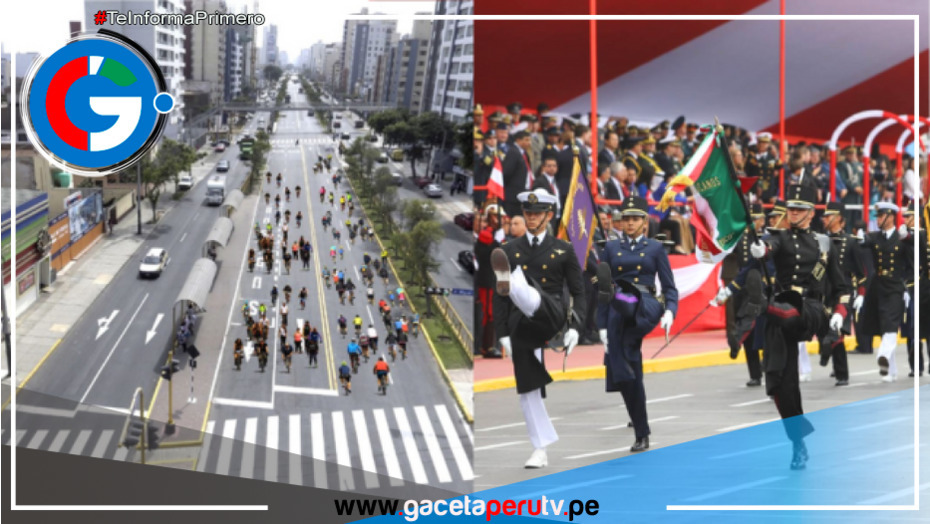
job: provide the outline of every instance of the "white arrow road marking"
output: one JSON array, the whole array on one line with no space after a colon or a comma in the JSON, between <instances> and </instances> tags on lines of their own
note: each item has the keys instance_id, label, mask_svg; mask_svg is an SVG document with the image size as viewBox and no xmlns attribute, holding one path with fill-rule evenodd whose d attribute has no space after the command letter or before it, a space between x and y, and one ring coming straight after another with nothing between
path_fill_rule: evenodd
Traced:
<instances>
[{"instance_id":1,"label":"white arrow road marking","mask_svg":"<svg viewBox=\"0 0 930 524\"><path fill-rule=\"evenodd\" d=\"M112 347L106 358L99 368L93 379L78 403L84 404L87 397L90 391L98 379L103 370L112 356L115 350L128 330L130 326L132 326L135 318L147 299L149 295L148 292L143 298L136 310L127 323L126 326Z\"/></svg>"},{"instance_id":2,"label":"white arrow road marking","mask_svg":"<svg viewBox=\"0 0 930 524\"><path fill-rule=\"evenodd\" d=\"M250 339L245 345L244 351L245 353L245 360L247 364L249 362L251 357L254 350L254 346L252 341Z\"/></svg>"},{"instance_id":3,"label":"white arrow road marking","mask_svg":"<svg viewBox=\"0 0 930 524\"><path fill-rule=\"evenodd\" d=\"M261 286L261 277L257 276L253 277L252 288L255 289L259 289Z\"/></svg>"},{"instance_id":4,"label":"white arrow road marking","mask_svg":"<svg viewBox=\"0 0 930 524\"><path fill-rule=\"evenodd\" d=\"M146 331L146 344L148 344L151 339L156 333L157 327L165 315L160 313L157 315L151 330Z\"/></svg>"},{"instance_id":5,"label":"white arrow road marking","mask_svg":"<svg viewBox=\"0 0 930 524\"><path fill-rule=\"evenodd\" d=\"M95 340L99 339L109 328L109 326L112 321L119 312L119 310L115 310L107 317L103 317L98 319L98 331Z\"/></svg>"}]
</instances>

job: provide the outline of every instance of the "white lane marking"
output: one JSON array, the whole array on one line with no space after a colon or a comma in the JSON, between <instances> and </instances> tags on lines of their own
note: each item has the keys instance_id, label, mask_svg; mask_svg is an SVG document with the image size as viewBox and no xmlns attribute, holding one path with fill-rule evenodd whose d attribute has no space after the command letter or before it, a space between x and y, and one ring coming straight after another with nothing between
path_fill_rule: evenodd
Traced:
<instances>
[{"instance_id":1,"label":"white lane marking","mask_svg":"<svg viewBox=\"0 0 930 524\"><path fill-rule=\"evenodd\" d=\"M864 425L848 428L847 427L847 431L859 431L893 423L908 420L913 420L913 416L903 416L901 417L897 417L880 421Z\"/></svg>"},{"instance_id":2,"label":"white lane marking","mask_svg":"<svg viewBox=\"0 0 930 524\"><path fill-rule=\"evenodd\" d=\"M336 390L318 388L300 387L274 384L274 391L277 392L307 395L338 396L339 392Z\"/></svg>"},{"instance_id":3,"label":"white lane marking","mask_svg":"<svg viewBox=\"0 0 930 524\"><path fill-rule=\"evenodd\" d=\"M730 405L730 407L743 407L758 404L771 402L772 399L766 398L759 399L751 401L744 402Z\"/></svg>"},{"instance_id":4,"label":"white lane marking","mask_svg":"<svg viewBox=\"0 0 930 524\"><path fill-rule=\"evenodd\" d=\"M854 461L867 460L872 458L884 456L885 455L907 450L912 450L915 446L912 444L908 444L906 445L890 448L875 452L857 456L849 459Z\"/></svg>"},{"instance_id":5,"label":"white lane marking","mask_svg":"<svg viewBox=\"0 0 930 524\"><path fill-rule=\"evenodd\" d=\"M275 482L277 482L277 469L278 465L277 450L279 446L279 419L277 415L273 415L266 418L265 467L265 480Z\"/></svg>"},{"instance_id":6,"label":"white lane marking","mask_svg":"<svg viewBox=\"0 0 930 524\"><path fill-rule=\"evenodd\" d=\"M464 272L465 270L458 262L457 260L451 257L450 256L450 260L456 268L460 269L459 270Z\"/></svg>"},{"instance_id":7,"label":"white lane marking","mask_svg":"<svg viewBox=\"0 0 930 524\"><path fill-rule=\"evenodd\" d=\"M37 430L29 442L25 447L32 449L39 449L42 443L49 432L48 430L41 429L43 430Z\"/></svg>"},{"instance_id":8,"label":"white lane marking","mask_svg":"<svg viewBox=\"0 0 930 524\"><path fill-rule=\"evenodd\" d=\"M514 423L510 423L486 428L481 428L474 431L479 432L483 432L494 431L499 429L503 429L515 427L520 427L525 426L525 422L518 422ZM562 417L552 417L549 421L554 421L562 419Z\"/></svg>"},{"instance_id":9,"label":"white lane marking","mask_svg":"<svg viewBox=\"0 0 930 524\"><path fill-rule=\"evenodd\" d=\"M474 475L471 463L455 428L447 408L444 404L439 404L434 406L441 427L448 446L451 450L461 477L463 480L468 481L473 479Z\"/></svg>"},{"instance_id":10,"label":"white lane marking","mask_svg":"<svg viewBox=\"0 0 930 524\"><path fill-rule=\"evenodd\" d=\"M81 430L78 435L75 441L72 445L68 453L72 455L80 455L83 451L92 433L92 430Z\"/></svg>"},{"instance_id":11,"label":"white lane marking","mask_svg":"<svg viewBox=\"0 0 930 524\"><path fill-rule=\"evenodd\" d=\"M148 344L150 340L154 337L157 332L157 327L165 315L159 312L156 317L154 322L152 328L146 332L146 338L145 343Z\"/></svg>"},{"instance_id":12,"label":"white lane marking","mask_svg":"<svg viewBox=\"0 0 930 524\"><path fill-rule=\"evenodd\" d=\"M748 449L719 455L711 457L709 459L716 460L730 458L754 453L767 450L786 446L788 442L779 442L779 443L763 446Z\"/></svg>"},{"instance_id":13,"label":"white lane marking","mask_svg":"<svg viewBox=\"0 0 930 524\"><path fill-rule=\"evenodd\" d=\"M253 276L252 287L254 289L260 289L261 287L261 277L259 276L255 276L254 278Z\"/></svg>"},{"instance_id":14,"label":"white lane marking","mask_svg":"<svg viewBox=\"0 0 930 524\"><path fill-rule=\"evenodd\" d=\"M255 450L257 439L257 417L248 417L245 422L243 455L241 459L240 476L250 478L254 478L254 466Z\"/></svg>"},{"instance_id":15,"label":"white lane marking","mask_svg":"<svg viewBox=\"0 0 930 524\"><path fill-rule=\"evenodd\" d=\"M522 441L510 441L506 442L488 445L476 447L472 450L476 452L511 446L525 443Z\"/></svg>"},{"instance_id":16,"label":"white lane marking","mask_svg":"<svg viewBox=\"0 0 930 524\"><path fill-rule=\"evenodd\" d=\"M300 418L300 414L290 414L289 419L289 483L297 485L302 484L301 449Z\"/></svg>"},{"instance_id":17,"label":"white lane marking","mask_svg":"<svg viewBox=\"0 0 930 524\"><path fill-rule=\"evenodd\" d=\"M697 502L744 490L767 484L773 483L788 478L784 476L776 476L772 477L769 477L755 481L745 483L714 491L685 499L685 501L692 502Z\"/></svg>"},{"instance_id":18,"label":"white lane marking","mask_svg":"<svg viewBox=\"0 0 930 524\"><path fill-rule=\"evenodd\" d=\"M388 474L392 485L402 485L402 474L397 455L394 446L394 442L391 436L386 416L384 410L379 408L373 411L375 421Z\"/></svg>"},{"instance_id":19,"label":"white lane marking","mask_svg":"<svg viewBox=\"0 0 930 524\"><path fill-rule=\"evenodd\" d=\"M312 455L314 467L314 487L319 488L326 489L328 483L327 478L324 433L321 413L312 413L310 418L311 430Z\"/></svg>"},{"instance_id":20,"label":"white lane marking","mask_svg":"<svg viewBox=\"0 0 930 524\"><path fill-rule=\"evenodd\" d=\"M763 424L780 420L779 418L772 418L759 421L745 423L726 427L714 430L717 432L726 432L744 428Z\"/></svg>"},{"instance_id":21,"label":"white lane marking","mask_svg":"<svg viewBox=\"0 0 930 524\"><path fill-rule=\"evenodd\" d=\"M50 408L50 407L35 406L19 403L16 408L17 413L26 413L45 416L68 418L73 418L76 411L71 409Z\"/></svg>"},{"instance_id":22,"label":"white lane marking","mask_svg":"<svg viewBox=\"0 0 930 524\"><path fill-rule=\"evenodd\" d=\"M547 488L544 490L533 493L516 495L512 498L521 500L538 499L541 495L545 495L572 490L576 490L580 488L633 477L635 475L625 474L607 477L603 477L593 480L565 485L555 488Z\"/></svg>"},{"instance_id":23,"label":"white lane marking","mask_svg":"<svg viewBox=\"0 0 930 524\"><path fill-rule=\"evenodd\" d=\"M222 438L220 442L217 465L214 472L221 475L228 475L229 468L232 454L233 441L237 424L236 419L229 419L224 422L222 433Z\"/></svg>"},{"instance_id":24,"label":"white lane marking","mask_svg":"<svg viewBox=\"0 0 930 524\"><path fill-rule=\"evenodd\" d=\"M340 489L345 490L355 490L352 468L351 457L348 446L348 441L344 415L342 411L332 412L333 432L334 443L336 448L336 461L338 465L338 473L340 484Z\"/></svg>"},{"instance_id":25,"label":"white lane marking","mask_svg":"<svg viewBox=\"0 0 930 524\"><path fill-rule=\"evenodd\" d=\"M688 393L686 394L682 394L666 397L648 400L647 399L647 404L651 403L655 403L686 398L695 396L692 394Z\"/></svg>"},{"instance_id":26,"label":"white lane marking","mask_svg":"<svg viewBox=\"0 0 930 524\"><path fill-rule=\"evenodd\" d=\"M59 430L56 435L49 447L47 451L54 452L59 452L63 446L65 441L70 434L70 430Z\"/></svg>"},{"instance_id":27,"label":"white lane marking","mask_svg":"<svg viewBox=\"0 0 930 524\"><path fill-rule=\"evenodd\" d=\"M186 231L179 240L179 243L182 243L185 239L186 238L188 233Z\"/></svg>"},{"instance_id":28,"label":"white lane marking","mask_svg":"<svg viewBox=\"0 0 930 524\"><path fill-rule=\"evenodd\" d=\"M405 451L413 473L415 482L419 484L426 484L428 479L420 457L414 435L412 431L404 409L400 407L394 407L394 413L403 442Z\"/></svg>"},{"instance_id":29,"label":"white lane marking","mask_svg":"<svg viewBox=\"0 0 930 524\"><path fill-rule=\"evenodd\" d=\"M85 403L86 398L113 354L115 350L128 330L130 326L132 326L135 318L148 298L149 294L147 293L142 300L119 337L112 347L106 358L99 368L93 379L85 392L79 401L80 405Z\"/></svg>"},{"instance_id":30,"label":"white lane marking","mask_svg":"<svg viewBox=\"0 0 930 524\"><path fill-rule=\"evenodd\" d=\"M378 487L377 473L366 421L362 410L353 410L352 415L361 463L364 473L365 484L367 488Z\"/></svg>"},{"instance_id":31,"label":"white lane marking","mask_svg":"<svg viewBox=\"0 0 930 524\"><path fill-rule=\"evenodd\" d=\"M893 492L870 499L859 502L863 505L870 505L883 504L890 501L906 497L912 501L914 498L914 490L913 485ZM923 491L930 488L930 482L920 484L919 491Z\"/></svg>"},{"instance_id":32,"label":"white lane marking","mask_svg":"<svg viewBox=\"0 0 930 524\"><path fill-rule=\"evenodd\" d=\"M436 473L440 482L451 482L452 479L447 466L434 430L430 421L426 406L416 406L414 409L418 422Z\"/></svg>"},{"instance_id":33,"label":"white lane marking","mask_svg":"<svg viewBox=\"0 0 930 524\"><path fill-rule=\"evenodd\" d=\"M679 418L679 416L665 416L667 417L662 417L654 419L651 419L648 421L650 424L660 422L671 420ZM621 425L616 425L599 428L599 430L612 430L626 428L629 426L626 424L619 424Z\"/></svg>"},{"instance_id":34,"label":"white lane marking","mask_svg":"<svg viewBox=\"0 0 930 524\"><path fill-rule=\"evenodd\" d=\"M94 340L98 340L109 328L109 326L112 321L119 312L119 310L113 310L108 317L102 317L98 319L98 331Z\"/></svg>"},{"instance_id":35,"label":"white lane marking","mask_svg":"<svg viewBox=\"0 0 930 524\"><path fill-rule=\"evenodd\" d=\"M224 405L262 409L273 409L274 407L272 402L253 401L219 397L215 397L212 403L219 405Z\"/></svg>"},{"instance_id":36,"label":"white lane marking","mask_svg":"<svg viewBox=\"0 0 930 524\"><path fill-rule=\"evenodd\" d=\"M601 455L619 453L625 451L629 451L628 446L623 448L617 448L613 449L594 452L590 452L586 453L569 456L564 458L571 460L584 458Z\"/></svg>"},{"instance_id":37,"label":"white lane marking","mask_svg":"<svg viewBox=\"0 0 930 524\"><path fill-rule=\"evenodd\" d=\"M104 430L98 440L93 452L92 452L91 456L97 458L102 458L106 450L108 445L114 434L114 430Z\"/></svg>"}]
</instances>

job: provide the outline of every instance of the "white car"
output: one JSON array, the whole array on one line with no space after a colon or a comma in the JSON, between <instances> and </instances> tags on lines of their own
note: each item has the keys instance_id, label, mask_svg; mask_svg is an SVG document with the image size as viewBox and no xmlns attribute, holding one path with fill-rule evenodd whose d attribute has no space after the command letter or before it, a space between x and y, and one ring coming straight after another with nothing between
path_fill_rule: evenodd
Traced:
<instances>
[{"instance_id":1,"label":"white car","mask_svg":"<svg viewBox=\"0 0 930 524\"><path fill-rule=\"evenodd\" d=\"M438 198L442 196L442 189L440 185L434 183L430 183L423 188L423 192L427 197L434 198Z\"/></svg>"},{"instance_id":2,"label":"white car","mask_svg":"<svg viewBox=\"0 0 930 524\"><path fill-rule=\"evenodd\" d=\"M189 175L180 175L179 177L178 188L185 191L191 189L193 186L193 178Z\"/></svg>"},{"instance_id":3,"label":"white car","mask_svg":"<svg viewBox=\"0 0 930 524\"><path fill-rule=\"evenodd\" d=\"M139 275L141 278L152 277L158 278L166 266L168 261L168 252L163 248L150 248L142 260L139 267Z\"/></svg>"},{"instance_id":4,"label":"white car","mask_svg":"<svg viewBox=\"0 0 930 524\"><path fill-rule=\"evenodd\" d=\"M403 175L399 173L395 172L394 171L391 175L392 182L397 186L401 186L403 181Z\"/></svg>"}]
</instances>

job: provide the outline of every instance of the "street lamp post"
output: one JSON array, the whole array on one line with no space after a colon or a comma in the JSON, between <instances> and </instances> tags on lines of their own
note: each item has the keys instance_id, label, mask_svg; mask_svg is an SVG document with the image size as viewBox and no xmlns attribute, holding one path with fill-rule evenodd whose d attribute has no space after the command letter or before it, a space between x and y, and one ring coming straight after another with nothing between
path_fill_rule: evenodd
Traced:
<instances>
[{"instance_id":1,"label":"street lamp post","mask_svg":"<svg viewBox=\"0 0 930 524\"><path fill-rule=\"evenodd\" d=\"M141 162L137 162L137 179L136 204L137 210L137 234L142 235L142 215L141 208L142 204L141 177Z\"/></svg>"},{"instance_id":2,"label":"street lamp post","mask_svg":"<svg viewBox=\"0 0 930 524\"><path fill-rule=\"evenodd\" d=\"M0 284L0 301L2 301L2 332L6 355L8 371L4 378L10 377L12 373L11 354L11 332L10 323L7 310L7 306L5 296L5 288L4 290Z\"/></svg>"}]
</instances>

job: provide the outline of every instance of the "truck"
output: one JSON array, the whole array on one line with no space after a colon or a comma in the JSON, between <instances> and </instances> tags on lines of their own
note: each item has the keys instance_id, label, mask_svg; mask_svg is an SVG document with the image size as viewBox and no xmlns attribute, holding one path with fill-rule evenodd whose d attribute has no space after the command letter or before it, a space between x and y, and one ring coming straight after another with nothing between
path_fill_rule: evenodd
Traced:
<instances>
[{"instance_id":1,"label":"truck","mask_svg":"<svg viewBox=\"0 0 930 524\"><path fill-rule=\"evenodd\" d=\"M250 160L252 156L252 152L255 140L255 139L250 137L246 137L239 142L240 154L239 156L240 160Z\"/></svg>"},{"instance_id":2,"label":"truck","mask_svg":"<svg viewBox=\"0 0 930 524\"><path fill-rule=\"evenodd\" d=\"M206 204L216 206L221 205L225 198L226 182L225 176L217 175L211 175L207 182L206 199Z\"/></svg>"}]
</instances>

